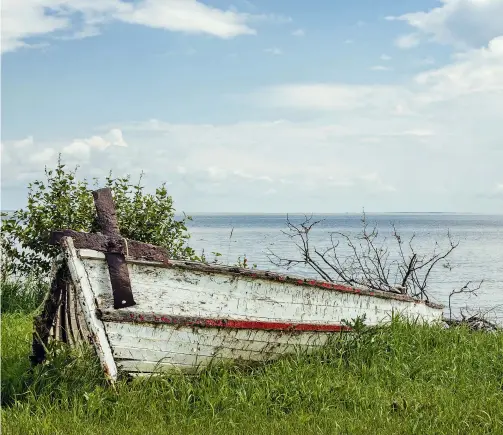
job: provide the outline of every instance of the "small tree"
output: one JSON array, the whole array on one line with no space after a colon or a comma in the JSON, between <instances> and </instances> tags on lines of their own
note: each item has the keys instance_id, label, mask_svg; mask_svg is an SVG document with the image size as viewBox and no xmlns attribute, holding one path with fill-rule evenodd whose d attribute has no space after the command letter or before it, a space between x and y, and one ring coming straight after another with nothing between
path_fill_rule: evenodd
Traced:
<instances>
[{"instance_id":1,"label":"small tree","mask_svg":"<svg viewBox=\"0 0 503 435\"><path fill-rule=\"evenodd\" d=\"M85 179L77 180L77 168L69 171L59 158L56 169L45 169L45 181L38 180L28 185L28 202L26 208L17 210L11 214L2 213L1 237L2 255L2 276L9 274L32 274L43 275L48 273L53 259L59 251L57 247L47 244L51 231L59 229L70 229L87 232L96 230L95 220L96 216L92 194L92 190L98 186L98 180L94 178L92 184ZM187 244L190 237L185 222L191 218L185 215L181 220L176 220L172 197L168 194L165 184L157 188L154 194L146 193L142 184L142 175L136 184L132 183L130 175L114 179L111 172L105 181L105 187L111 187L114 198L121 233L124 237L165 247L172 258L186 258L197 260L195 253Z\"/></svg>"}]
</instances>

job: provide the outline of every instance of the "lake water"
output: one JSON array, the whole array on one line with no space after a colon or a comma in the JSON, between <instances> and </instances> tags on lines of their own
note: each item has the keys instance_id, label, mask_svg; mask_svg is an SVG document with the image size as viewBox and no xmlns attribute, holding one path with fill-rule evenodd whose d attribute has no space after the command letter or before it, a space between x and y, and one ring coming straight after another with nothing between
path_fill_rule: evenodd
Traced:
<instances>
[{"instance_id":1,"label":"lake water","mask_svg":"<svg viewBox=\"0 0 503 435\"><path fill-rule=\"evenodd\" d=\"M476 296L458 295L452 301L453 312L458 313L460 309L488 311L488 318L503 325L503 215L420 214L367 214L368 223L376 226L383 236L390 238L392 222L404 241L415 235L414 242L420 253L432 252L436 241L443 247L448 246L447 231L451 232L452 238L460 244L449 257L451 271L440 264L430 279L430 300L447 305L449 293L454 289L460 288L468 281L485 281ZM211 252L221 252L220 262L226 264L236 264L239 257L246 256L250 265L255 264L261 269L276 271L286 271L273 265L268 258L269 250L284 258L299 258L293 241L281 232L286 230L286 215L202 215L196 214L188 225L191 235L190 245L199 253L203 250L209 260L213 259ZM324 219L313 230L310 237L312 244L320 249L328 246L330 233L339 231L354 237L361 231L361 214L314 215L315 220ZM317 277L316 273L306 267L296 267L290 273L311 277ZM290 215L292 221L301 222L304 216ZM341 245L341 256L348 255L348 250Z\"/></svg>"},{"instance_id":2,"label":"lake water","mask_svg":"<svg viewBox=\"0 0 503 435\"><path fill-rule=\"evenodd\" d=\"M489 311L488 317L503 324L503 215L415 214L367 214L368 223L377 227L381 234L389 239L393 222L404 241L415 235L414 242L421 254L433 251L436 240L442 248L448 246L447 230L459 245L448 258L452 269L440 265L430 279L430 300L447 305L449 293L454 289L463 287L469 281L485 281L476 296L460 295L452 299L452 307L457 314L460 309ZM213 258L210 252L218 252L222 254L218 261L228 264L236 264L239 257L246 256L250 265L255 264L261 269L276 271L281 270L270 262L268 255L269 250L284 258L299 258L294 242L281 232L286 230L286 215L193 215L193 221L188 224L192 236L190 244L199 254L203 249L209 260ZM324 219L311 233L311 242L320 249L328 246L330 233L339 231L355 237L361 230L361 215L314 215L314 219ZM316 277L316 273L306 267L298 267L293 270L293 274ZM291 220L298 222L302 221L303 216L291 215ZM341 256L347 255L349 250L341 244Z\"/></svg>"}]
</instances>

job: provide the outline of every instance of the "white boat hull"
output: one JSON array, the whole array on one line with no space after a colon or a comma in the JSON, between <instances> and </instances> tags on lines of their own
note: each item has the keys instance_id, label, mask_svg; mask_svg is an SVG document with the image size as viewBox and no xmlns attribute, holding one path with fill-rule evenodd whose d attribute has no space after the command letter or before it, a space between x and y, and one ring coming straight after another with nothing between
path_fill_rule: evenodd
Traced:
<instances>
[{"instance_id":1,"label":"white boat hull","mask_svg":"<svg viewBox=\"0 0 503 435\"><path fill-rule=\"evenodd\" d=\"M346 322L364 316L366 325L377 325L388 320L395 314L429 323L442 320L442 307L398 295L361 290L272 274L182 262L156 263L126 258L131 285L136 304L130 307L114 309L112 287L105 255L101 252L74 248L71 238L65 238L62 244L66 266L71 276L67 299L73 301L64 305L70 313L62 324L69 332L64 334L70 342L78 342L80 337L90 337L107 374L114 380L121 370L133 375L164 371L192 372L207 367L210 363L236 360L253 361L264 361L301 350L308 351L325 344L331 335L348 329Z\"/></svg>"}]
</instances>

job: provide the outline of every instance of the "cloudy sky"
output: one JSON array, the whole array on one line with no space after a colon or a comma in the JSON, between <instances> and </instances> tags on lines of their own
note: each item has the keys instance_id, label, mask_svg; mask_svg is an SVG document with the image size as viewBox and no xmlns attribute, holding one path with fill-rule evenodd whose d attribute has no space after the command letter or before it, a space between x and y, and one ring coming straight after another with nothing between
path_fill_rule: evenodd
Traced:
<instances>
[{"instance_id":1,"label":"cloudy sky","mask_svg":"<svg viewBox=\"0 0 503 435\"><path fill-rule=\"evenodd\" d=\"M27 182L40 177L45 165L54 166L59 152L69 165L79 164L82 177L104 176L111 168L116 175L145 173L148 189L167 181L178 210L193 212L344 212L426 211L503 213L503 0L345 0L252 0L2 0L2 210L23 206Z\"/></svg>"}]
</instances>

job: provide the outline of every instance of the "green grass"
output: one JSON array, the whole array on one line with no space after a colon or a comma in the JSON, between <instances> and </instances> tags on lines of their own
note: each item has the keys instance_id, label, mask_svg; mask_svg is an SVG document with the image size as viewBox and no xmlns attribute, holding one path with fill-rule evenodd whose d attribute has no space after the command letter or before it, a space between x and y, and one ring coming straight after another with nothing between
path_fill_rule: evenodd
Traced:
<instances>
[{"instance_id":1,"label":"green grass","mask_svg":"<svg viewBox=\"0 0 503 435\"><path fill-rule=\"evenodd\" d=\"M8 313L30 313L35 311L43 301L45 295L48 290L48 284L44 283L33 277L25 277L27 278L22 278L2 280L0 287L1 305L1 310L3 314Z\"/></svg>"},{"instance_id":2,"label":"green grass","mask_svg":"<svg viewBox=\"0 0 503 435\"><path fill-rule=\"evenodd\" d=\"M7 434L337 434L503 434L503 335L470 331L464 328L423 327L396 321L389 326L377 330L364 329L353 339L346 335L338 337L327 347L315 355L295 355L270 364L248 368L235 366L211 368L198 377L178 376L120 381L114 388L106 384L96 360L89 351L75 352L61 346L53 347L51 361L28 374L31 333L31 315L12 313L2 315L2 433Z\"/></svg>"}]
</instances>

